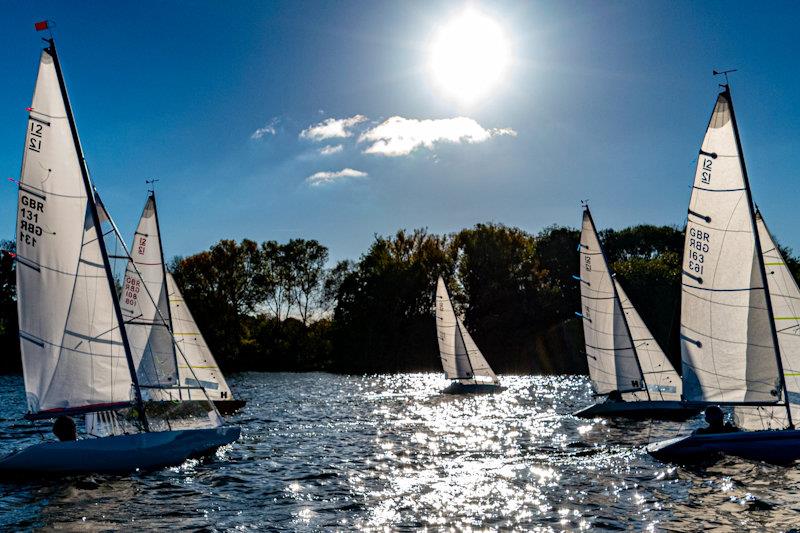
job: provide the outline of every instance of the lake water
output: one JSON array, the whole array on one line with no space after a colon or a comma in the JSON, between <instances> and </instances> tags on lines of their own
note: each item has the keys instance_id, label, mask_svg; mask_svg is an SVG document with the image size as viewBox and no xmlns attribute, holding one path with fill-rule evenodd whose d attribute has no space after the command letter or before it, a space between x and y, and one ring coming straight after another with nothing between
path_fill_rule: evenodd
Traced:
<instances>
[{"instance_id":1,"label":"lake water","mask_svg":"<svg viewBox=\"0 0 800 533\"><path fill-rule=\"evenodd\" d=\"M119 477L91 476L46 482L0 483L0 528L15 530L48 527L81 530L180 528L304 530L339 529L464 529L575 530L580 529L693 530L703 521L723 532L746 528L784 530L800 524L800 470L729 459L705 469L688 470L659 464L642 450L646 442L675 436L701 424L697 419L685 424L666 422L590 421L573 418L570 413L592 401L586 377L501 376L508 389L498 395L448 396L437 393L447 384L439 374L410 374L355 377L320 374L249 374L232 375L231 382L239 396L250 402L231 422L242 426L242 439L205 462L190 461L179 467L142 475ZM34 426L19 419L25 408L20 377L1 377L0 388L0 454L41 439Z\"/></svg>"}]
</instances>

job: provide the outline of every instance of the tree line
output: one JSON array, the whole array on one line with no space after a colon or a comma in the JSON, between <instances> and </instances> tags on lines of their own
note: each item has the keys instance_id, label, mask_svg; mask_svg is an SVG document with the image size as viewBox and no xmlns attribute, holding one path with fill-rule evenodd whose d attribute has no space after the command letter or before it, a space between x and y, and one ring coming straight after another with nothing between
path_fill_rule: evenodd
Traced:
<instances>
[{"instance_id":1,"label":"tree line","mask_svg":"<svg viewBox=\"0 0 800 533\"><path fill-rule=\"evenodd\" d=\"M368 250L357 260L328 265L329 249L315 240L294 239L284 243L222 240L201 253L172 259L169 266L207 342L223 370L294 371L319 370L352 373L441 370L436 339L434 305L437 276L446 279L455 307L496 372L543 373L586 373L581 321L574 313L580 310L580 289L573 275L578 272L578 229L552 225L535 234L500 224L486 223L448 235L432 234L425 230L399 231L391 236L376 236ZM679 368L678 330L683 230L669 226L638 225L620 230L607 229L599 233L614 271L661 346ZM19 371L13 258L3 253L0 259L0 341L4 347L3 371ZM800 263L788 249L781 249L796 278L800 272ZM2 249L13 250L13 242L2 242Z\"/></svg>"}]
</instances>

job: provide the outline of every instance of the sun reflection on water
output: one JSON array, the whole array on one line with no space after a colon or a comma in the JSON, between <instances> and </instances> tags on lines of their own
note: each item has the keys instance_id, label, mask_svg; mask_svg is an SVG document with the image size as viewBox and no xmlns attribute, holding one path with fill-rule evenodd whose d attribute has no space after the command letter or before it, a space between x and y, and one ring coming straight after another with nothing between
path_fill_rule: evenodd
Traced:
<instances>
[{"instance_id":1,"label":"sun reflection on water","mask_svg":"<svg viewBox=\"0 0 800 533\"><path fill-rule=\"evenodd\" d=\"M694 530L699 521L710 520L721 530L788 529L797 523L800 506L800 471L731 459L700 470L663 465L642 451L646 442L672 437L699 424L698 420L685 424L575 419L571 413L592 401L589 385L584 377L500 377L507 389L499 394L454 396L439 394L448 383L438 374L339 376L323 374L248 374L231 377L238 394L251 400L247 408L232 420L242 426L242 439L209 459L188 461L179 467L124 477L99 477L20 486L0 484L0 529L167 529L179 524L186 529L297 530L421 530L475 531L514 530L539 531L584 530ZM11 414L23 408L5 400L22 385L14 381L4 389L0 378L0 453L19 443L19 429ZM38 433L30 432L30 442L38 442Z\"/></svg>"}]
</instances>

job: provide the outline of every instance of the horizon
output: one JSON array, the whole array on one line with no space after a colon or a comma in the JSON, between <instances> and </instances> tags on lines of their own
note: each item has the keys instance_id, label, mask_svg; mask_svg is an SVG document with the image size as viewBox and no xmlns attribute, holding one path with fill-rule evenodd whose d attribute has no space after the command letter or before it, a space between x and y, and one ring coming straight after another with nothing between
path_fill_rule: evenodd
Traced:
<instances>
[{"instance_id":1,"label":"horizon","mask_svg":"<svg viewBox=\"0 0 800 533\"><path fill-rule=\"evenodd\" d=\"M292 238L316 239L330 249L331 261L359 258L377 235L392 235L399 229L427 228L431 233L448 234L486 222L502 223L535 234L550 224L578 228L581 200L589 199L600 230L645 224L683 226L697 151L721 81L710 70L737 68L730 80L754 197L780 244L800 250L800 238L793 233L792 174L800 159L793 149L800 112L780 103L791 98L797 74L787 67L792 59L791 4L775 5L767 14L755 7L718 3L586 4L578 2L442 2L431 3L305 4L309 10L286 4L239 3L224 8L211 2L154 11L151 4L132 6L85 5L75 9L57 2L9 6L0 38L0 63L11 75L0 91L5 105L0 112L0 164L6 177L18 178L23 136L41 41L32 24L41 19L52 19L75 116L93 180L126 239L132 235L147 194L146 179L155 177L166 257L183 256L205 250L222 238L287 241ZM490 20L504 37L504 68L492 85L478 87L485 79L461 80L461 86L446 87L430 60L443 31L467 12ZM9 214L16 203L16 186L0 194L0 206ZM6 218L0 237L14 238L13 219Z\"/></svg>"}]
</instances>

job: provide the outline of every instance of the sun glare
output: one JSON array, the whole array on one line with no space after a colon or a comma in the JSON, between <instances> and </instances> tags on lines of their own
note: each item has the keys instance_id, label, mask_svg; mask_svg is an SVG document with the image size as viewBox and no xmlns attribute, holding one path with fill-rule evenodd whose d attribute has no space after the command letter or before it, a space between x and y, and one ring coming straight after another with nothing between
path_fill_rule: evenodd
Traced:
<instances>
[{"instance_id":1,"label":"sun glare","mask_svg":"<svg viewBox=\"0 0 800 533\"><path fill-rule=\"evenodd\" d=\"M496 21L477 11L470 9L448 22L441 28L432 42L430 67L435 81L442 90L465 103L469 103L487 95L492 88L501 80L510 60L510 46L502 29Z\"/></svg>"}]
</instances>

